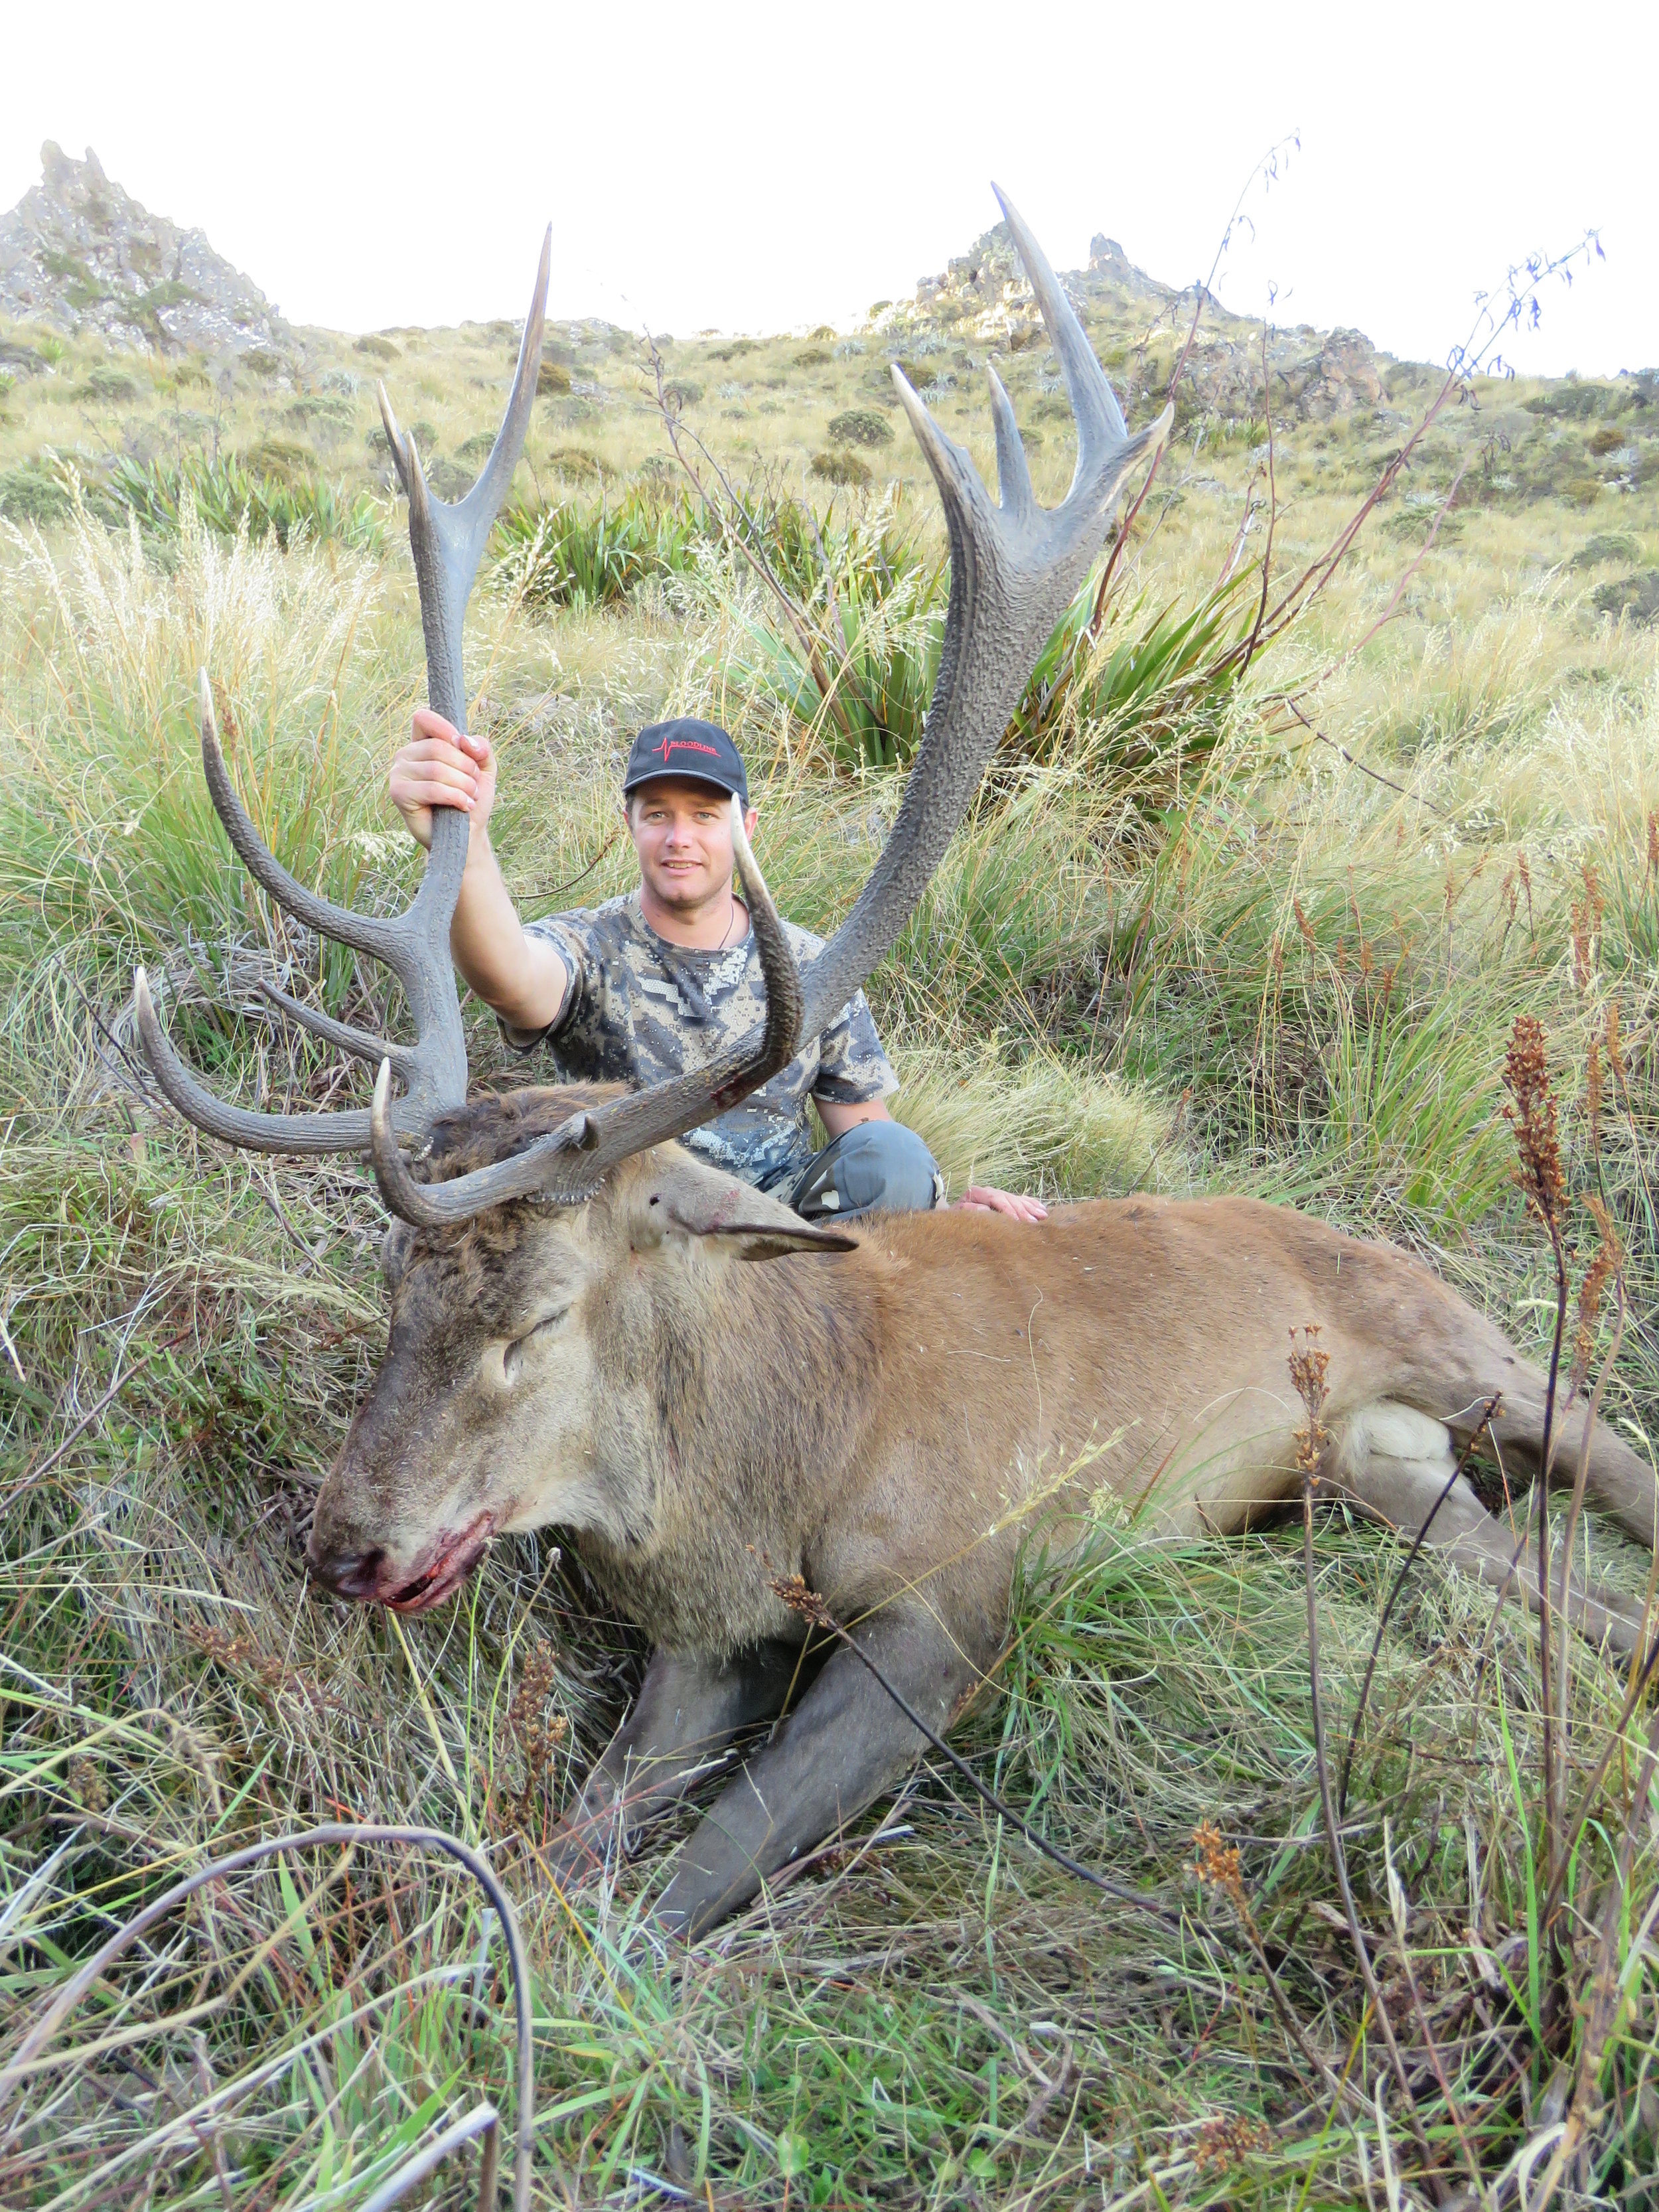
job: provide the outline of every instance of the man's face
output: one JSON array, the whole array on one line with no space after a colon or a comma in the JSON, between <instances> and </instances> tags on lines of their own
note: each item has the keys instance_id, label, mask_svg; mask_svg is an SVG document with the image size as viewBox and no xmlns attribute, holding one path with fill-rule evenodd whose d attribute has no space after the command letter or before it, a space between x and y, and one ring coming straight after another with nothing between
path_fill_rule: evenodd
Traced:
<instances>
[{"instance_id":1,"label":"man's face","mask_svg":"<svg viewBox=\"0 0 1659 2212\"><path fill-rule=\"evenodd\" d=\"M687 916L728 896L734 865L728 795L713 786L682 778L665 777L637 787L628 802L628 819L644 883L661 905ZM756 817L750 809L744 826L751 836Z\"/></svg>"}]
</instances>

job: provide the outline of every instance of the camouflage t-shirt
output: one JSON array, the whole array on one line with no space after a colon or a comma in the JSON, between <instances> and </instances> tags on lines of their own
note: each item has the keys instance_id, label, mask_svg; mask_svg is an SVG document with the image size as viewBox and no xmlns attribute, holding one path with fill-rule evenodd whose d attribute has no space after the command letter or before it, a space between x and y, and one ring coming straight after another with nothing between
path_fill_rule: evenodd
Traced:
<instances>
[{"instance_id":1,"label":"camouflage t-shirt","mask_svg":"<svg viewBox=\"0 0 1659 2212\"><path fill-rule=\"evenodd\" d=\"M644 920L636 891L601 906L531 922L526 932L550 941L573 978L559 1017L542 1033L505 1030L508 1042L523 1050L547 1042L562 1080L619 1080L645 1087L705 1066L764 1018L764 984L752 932L728 950L703 950L677 945L659 936ZM855 1104L884 1097L898 1089L862 991L782 1072L729 1112L686 1135L682 1141L723 1170L757 1186L774 1187L799 1175L812 1155L806 1098ZM803 966L821 949L823 939L786 921L790 946Z\"/></svg>"}]
</instances>

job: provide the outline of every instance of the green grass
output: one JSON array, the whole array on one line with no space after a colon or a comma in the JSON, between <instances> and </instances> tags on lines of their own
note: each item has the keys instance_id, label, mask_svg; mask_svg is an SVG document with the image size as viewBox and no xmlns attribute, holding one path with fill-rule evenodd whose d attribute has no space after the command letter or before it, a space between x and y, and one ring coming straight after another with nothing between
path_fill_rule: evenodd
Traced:
<instances>
[{"instance_id":1,"label":"green grass","mask_svg":"<svg viewBox=\"0 0 1659 2212\"><path fill-rule=\"evenodd\" d=\"M624 1702L642 1654L546 1537L500 1546L460 1601L406 1625L321 1602L301 1583L307 1506L381 1341L373 1190L349 1162L269 1162L223 1153L132 1089L124 1018L135 959L166 976L171 1018L216 1081L252 1102L342 1103L362 1081L258 1012L261 976L378 1025L386 980L265 908L233 864L200 787L192 684L207 659L233 727L234 769L283 857L335 895L389 908L416 872L383 801L384 770L423 679L402 556L310 532L112 532L89 510L3 537L0 753L0 2058L76 1960L183 1869L256 1833L338 1817L422 1820L492 1844L532 1946L541 2202L648 2202L647 2174L717 2204L1354 2206L1384 2200L1378 2121L1310 2092L1235 1903L1192 1872L1201 1822L1237 1843L1243 1896L1312 2045L1369 2085L1387 2075L1346 1937L1334 1926L1313 1771L1300 1545L1293 1533L1158 1546L1116 1514L1084 1559L1026 1561L999 1680L958 1729L981 1772L1056 1842L1176 1912L1163 1923L1125 1912L1061 1875L939 1769L684 1960L654 1951L643 1923L677 1833L565 1904L538 1877L533 1847ZM1247 1188L1398 1237L1534 1348L1547 1333L1547 1257L1510 1184L1498 1075L1517 1012L1545 1022L1576 1190L1604 1196L1626 1247L1631 1312L1608 1410L1634 1431L1659 1425L1659 695L1651 636L1601 617L1554 569L1571 550L1502 514L1477 515L1412 586L1400 623L1345 659L1393 586L1400 555L1370 545L1265 681L1323 676L1319 723L1384 783L1265 713L1261 681L1194 694L1249 588L1214 598L1232 527L1200 498L1171 507L1079 691L982 797L872 995L900 1070L899 1110L925 1133L959 1188L970 1176L1052 1194ZM110 1976L0 2133L0 2199L349 2206L434 2122L486 2094L511 2106L511 2033L489 1915L459 1881L416 1856L316 1857L203 1899ZM503 753L499 845L527 911L597 898L627 880L612 783L626 734L643 719L716 712L746 750L761 813L759 850L787 911L827 928L878 850L902 784L787 699L738 681L764 619L751 578L701 554L681 597L629 587L483 594L473 610L469 675ZM1495 2179L1535 2127L1550 2089L1520 1938L1535 1909L1540 1805L1536 1637L1428 1562L1384 1641L1354 1771L1348 1845L1360 1918L1406 2021L1389 1864L1411 1906L1409 1952L1485 2174ZM1631 2002L1607 2046L1604 2110L1578 2199L1635 2205L1656 2161L1659 1992L1633 1935L1658 1876L1643 1838L1620 1957ZM1322 1528L1317 1553L1324 1695L1344 1737L1399 1547L1373 1530ZM1571 1988L1649 1711L1632 1725L1573 1872ZM1571 1652L1574 1789L1617 1708L1616 1674ZM1623 1087L1611 1079L1594 1143L1584 1085L1618 1008ZM1198 732L1150 783L1131 751L1162 715ZM775 556L810 591L811 528L773 517ZM472 1024L480 1080L525 1079L485 1020ZM1598 1526L1596 1555L1630 1587L1646 1563ZM1330 508L1284 523L1289 556L1319 543ZM1388 2106L1389 2154L1409 2172L1416 2157L1396 2100ZM1437 2090L1418 2093L1437 2143L1451 2140ZM939 556L915 509L915 567Z\"/></svg>"},{"instance_id":2,"label":"green grass","mask_svg":"<svg viewBox=\"0 0 1659 2212\"><path fill-rule=\"evenodd\" d=\"M193 454L173 465L153 458L146 465L122 455L112 462L100 488L103 503L119 518L131 514L143 527L173 537L184 530L183 507L188 501L198 522L229 538L245 529L256 539L273 535L284 548L302 536L314 542L337 540L363 550L378 550L383 538L385 514L380 503L366 492L351 495L326 480L306 473L295 481L243 465L233 456L210 462Z\"/></svg>"}]
</instances>

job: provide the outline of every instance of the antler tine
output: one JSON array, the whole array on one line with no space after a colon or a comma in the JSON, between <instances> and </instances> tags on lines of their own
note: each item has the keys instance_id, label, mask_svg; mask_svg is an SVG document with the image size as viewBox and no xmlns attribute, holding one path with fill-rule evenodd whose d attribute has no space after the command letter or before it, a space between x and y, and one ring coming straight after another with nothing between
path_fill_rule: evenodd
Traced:
<instances>
[{"instance_id":1,"label":"antler tine","mask_svg":"<svg viewBox=\"0 0 1659 2212\"><path fill-rule=\"evenodd\" d=\"M369 953L391 967L404 985L417 1034L414 1047L394 1046L308 1009L269 987L266 994L318 1036L358 1057L389 1060L406 1088L387 1122L404 1134L423 1135L438 1113L462 1103L467 1086L466 1050L447 939L468 848L468 823L459 810L435 809L430 854L420 888L404 914L390 919L357 914L306 889L273 857L240 803L219 745L208 678L203 671L200 685L204 769L212 800L237 854L263 888L286 909L319 934ZM402 434L382 386L380 399L394 458L410 497L410 522L433 704L464 731L465 699L461 650L465 611L479 561L520 454L535 394L550 259L551 226L545 236L511 394L490 454L467 497L453 507L429 498L413 440ZM291 1115L257 1113L218 1102L191 1077L165 1036L141 970L134 986L139 1039L164 1091L186 1119L238 1146L276 1152L359 1152L370 1144L370 1115L362 1110Z\"/></svg>"},{"instance_id":2,"label":"antler tine","mask_svg":"<svg viewBox=\"0 0 1659 2212\"><path fill-rule=\"evenodd\" d=\"M362 1148L369 1141L369 1115L358 1109L280 1115L245 1109L218 1099L198 1083L179 1059L156 1014L143 967L135 972L133 1003L137 1034L143 1053L163 1092L181 1115L208 1133L237 1147L265 1152L279 1150L297 1154L325 1154Z\"/></svg>"},{"instance_id":3,"label":"antler tine","mask_svg":"<svg viewBox=\"0 0 1659 2212\"><path fill-rule=\"evenodd\" d=\"M551 225L544 240L531 307L524 327L514 383L495 441L474 485L461 501L451 506L431 497L414 439L400 430L383 381L377 388L380 405L392 456L410 504L410 538L418 581L428 665L429 703L463 731L466 703L460 653L462 617L480 558L520 459L536 394L550 261Z\"/></svg>"},{"instance_id":4,"label":"antler tine","mask_svg":"<svg viewBox=\"0 0 1659 2212\"><path fill-rule=\"evenodd\" d=\"M1101 454L1125 443L1128 434L1121 410L1087 338L1040 245L1004 191L994 181L992 188L1005 216L1013 243L1029 278L1052 344L1060 362L1078 428L1079 450L1073 488L1083 482Z\"/></svg>"},{"instance_id":5,"label":"antler tine","mask_svg":"<svg viewBox=\"0 0 1659 2212\"><path fill-rule=\"evenodd\" d=\"M744 833L741 802L732 800L732 834L766 988L765 1023L708 1066L576 1115L513 1157L443 1182L422 1184L414 1180L400 1154L386 1112L389 1073L384 1067L376 1087L372 1151L383 1199L391 1211L416 1227L436 1228L464 1223L488 1207L531 1195L552 1203L574 1203L591 1195L605 1176L623 1159L701 1125L714 1113L728 1110L785 1067L794 1055L801 1030L802 982L784 927Z\"/></svg>"},{"instance_id":6,"label":"antler tine","mask_svg":"<svg viewBox=\"0 0 1659 2212\"><path fill-rule=\"evenodd\" d=\"M382 1060L389 1060L395 1072L404 1075L416 1055L411 1049L337 1019L309 1006L261 978L258 986L263 995L304 1029L348 1054L377 1066Z\"/></svg>"},{"instance_id":7,"label":"antler tine","mask_svg":"<svg viewBox=\"0 0 1659 2212\"><path fill-rule=\"evenodd\" d=\"M1003 508L1023 525L1030 525L1037 509L1024 450L1012 402L995 368L987 367L992 402L1000 496Z\"/></svg>"},{"instance_id":8,"label":"antler tine","mask_svg":"<svg viewBox=\"0 0 1659 2212\"><path fill-rule=\"evenodd\" d=\"M239 858L262 888L291 915L316 933L397 965L401 949L398 921L357 914L307 889L278 862L260 837L235 791L218 738L210 684L205 668L198 672L198 696L204 773L214 807Z\"/></svg>"},{"instance_id":9,"label":"antler tine","mask_svg":"<svg viewBox=\"0 0 1659 2212\"><path fill-rule=\"evenodd\" d=\"M489 1207L514 1199L544 1194L549 1164L554 1153L588 1145L588 1116L579 1114L518 1154L442 1183L423 1184L414 1177L398 1141L389 1103L391 1065L384 1060L377 1076L369 1116L369 1145L381 1199L391 1213L419 1229L434 1230L460 1225ZM592 1182L575 1195L587 1195Z\"/></svg>"}]
</instances>

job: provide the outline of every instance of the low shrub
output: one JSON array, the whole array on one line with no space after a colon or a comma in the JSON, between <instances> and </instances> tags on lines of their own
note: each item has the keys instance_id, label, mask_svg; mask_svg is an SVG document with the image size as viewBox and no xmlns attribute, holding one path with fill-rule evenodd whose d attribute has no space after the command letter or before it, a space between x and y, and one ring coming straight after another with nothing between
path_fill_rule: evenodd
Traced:
<instances>
[{"instance_id":1,"label":"low shrub","mask_svg":"<svg viewBox=\"0 0 1659 2212\"><path fill-rule=\"evenodd\" d=\"M141 387L138 380L128 372L112 364L100 364L92 368L76 392L76 398L107 404L131 402L139 397Z\"/></svg>"},{"instance_id":2,"label":"low shrub","mask_svg":"<svg viewBox=\"0 0 1659 2212\"><path fill-rule=\"evenodd\" d=\"M1558 420L1578 420L1615 410L1620 396L1607 387L1592 384L1567 383L1522 402L1525 410L1534 415Z\"/></svg>"},{"instance_id":3,"label":"low shrub","mask_svg":"<svg viewBox=\"0 0 1659 2212\"><path fill-rule=\"evenodd\" d=\"M1633 564L1639 557L1640 549L1638 539L1629 532L1618 532L1597 534L1589 538L1573 556L1572 566L1576 568L1584 568L1617 561Z\"/></svg>"},{"instance_id":4,"label":"low shrub","mask_svg":"<svg viewBox=\"0 0 1659 2212\"><path fill-rule=\"evenodd\" d=\"M893 441L894 432L891 425L884 416L872 409L855 408L844 410L832 418L828 426L828 434L831 443L859 445L872 447L887 445Z\"/></svg>"},{"instance_id":5,"label":"low shrub","mask_svg":"<svg viewBox=\"0 0 1659 2212\"><path fill-rule=\"evenodd\" d=\"M1641 626L1659 625L1659 568L1633 574L1601 586L1592 596L1592 603L1599 611L1615 617L1624 617Z\"/></svg>"},{"instance_id":6,"label":"low shrub","mask_svg":"<svg viewBox=\"0 0 1659 2212\"><path fill-rule=\"evenodd\" d=\"M474 480L473 471L453 460L441 457L434 459L426 471L428 484L439 499L454 503L465 496Z\"/></svg>"},{"instance_id":7,"label":"low shrub","mask_svg":"<svg viewBox=\"0 0 1659 2212\"><path fill-rule=\"evenodd\" d=\"M836 452L819 451L811 457L811 472L816 477L837 485L861 488L869 486L873 480L870 467L854 453Z\"/></svg>"},{"instance_id":8,"label":"low shrub","mask_svg":"<svg viewBox=\"0 0 1659 2212\"><path fill-rule=\"evenodd\" d=\"M325 432L337 432L350 426L356 418L356 409L349 397L337 393L302 394L289 404L284 410L285 418L303 427L317 424Z\"/></svg>"},{"instance_id":9,"label":"low shrub","mask_svg":"<svg viewBox=\"0 0 1659 2212\"><path fill-rule=\"evenodd\" d=\"M562 397L569 394L572 388L572 378L568 368L555 362L543 359L538 368L537 391L540 397Z\"/></svg>"},{"instance_id":10,"label":"low shrub","mask_svg":"<svg viewBox=\"0 0 1659 2212\"><path fill-rule=\"evenodd\" d=\"M598 479L604 475L603 466L597 457L586 449L574 446L562 446L553 450L548 456L546 466L553 471L572 478ZM672 471L672 463L666 466Z\"/></svg>"},{"instance_id":11,"label":"low shrub","mask_svg":"<svg viewBox=\"0 0 1659 2212\"><path fill-rule=\"evenodd\" d=\"M71 500L64 484L48 464L35 460L0 473L0 515L15 523L46 523L59 520L68 510Z\"/></svg>"},{"instance_id":12,"label":"low shrub","mask_svg":"<svg viewBox=\"0 0 1659 2212\"><path fill-rule=\"evenodd\" d=\"M316 458L311 448L295 440L267 435L239 458L250 476L293 483L305 479L313 469Z\"/></svg>"},{"instance_id":13,"label":"low shrub","mask_svg":"<svg viewBox=\"0 0 1659 2212\"><path fill-rule=\"evenodd\" d=\"M380 362L389 362L401 358L401 349L390 339L376 335L368 334L359 337L355 343L354 350Z\"/></svg>"}]
</instances>

